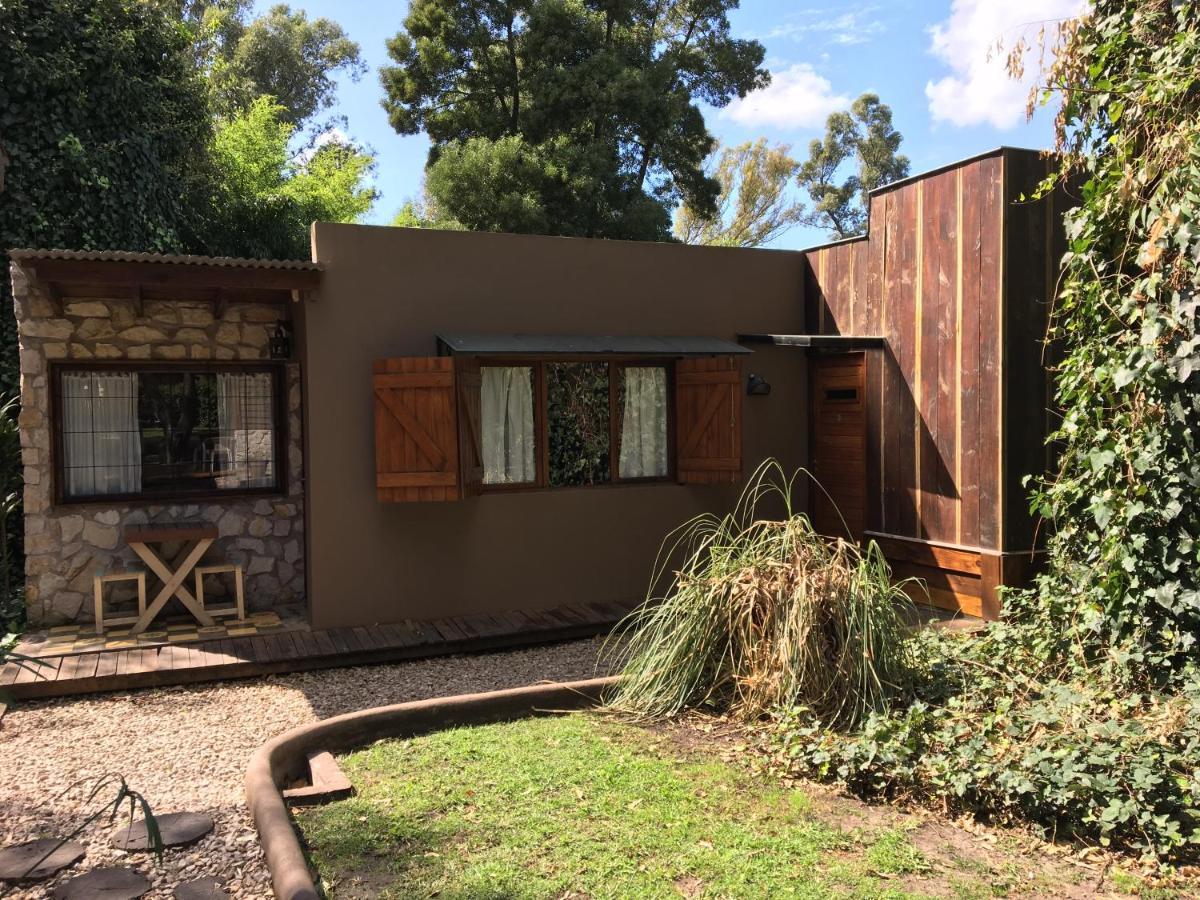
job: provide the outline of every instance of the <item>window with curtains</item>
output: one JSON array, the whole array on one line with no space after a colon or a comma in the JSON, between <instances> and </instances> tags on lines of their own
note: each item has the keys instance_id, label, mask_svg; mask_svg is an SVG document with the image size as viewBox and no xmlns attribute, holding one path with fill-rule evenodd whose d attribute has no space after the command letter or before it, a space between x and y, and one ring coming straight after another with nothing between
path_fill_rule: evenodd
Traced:
<instances>
[{"instance_id":1,"label":"window with curtains","mask_svg":"<svg viewBox=\"0 0 1200 900\"><path fill-rule=\"evenodd\" d=\"M261 366L215 366L211 368L127 365L118 367L57 367L54 373L56 424L56 494L62 503L107 498L163 500L174 497L281 491L280 368Z\"/></svg>"},{"instance_id":2,"label":"window with curtains","mask_svg":"<svg viewBox=\"0 0 1200 900\"><path fill-rule=\"evenodd\" d=\"M481 363L480 443L484 488L527 487L568 487L668 479L671 473L669 447L671 423L668 367L662 364L618 361L564 361Z\"/></svg>"}]
</instances>

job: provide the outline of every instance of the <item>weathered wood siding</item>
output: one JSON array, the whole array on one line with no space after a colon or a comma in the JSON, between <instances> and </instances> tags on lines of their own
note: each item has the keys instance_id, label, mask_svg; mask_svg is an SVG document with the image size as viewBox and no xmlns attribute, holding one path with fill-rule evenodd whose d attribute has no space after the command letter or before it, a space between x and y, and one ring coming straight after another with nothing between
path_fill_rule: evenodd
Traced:
<instances>
[{"instance_id":1,"label":"weathered wood siding","mask_svg":"<svg viewBox=\"0 0 1200 900\"><path fill-rule=\"evenodd\" d=\"M1041 345L1061 252L1061 199L1021 202L1046 174L1048 163L1033 152L1004 149L901 184L872 196L868 236L807 251L808 328L814 333L885 337L887 346L869 360L868 503L865 526L872 533L943 548L998 554L1032 550L1035 532L1020 479L1029 472L1042 471L1047 461L1043 438L1048 424L1048 387ZM955 567L939 569L940 589L948 595L973 598L971 605L988 613L987 562L968 565L954 555ZM918 557L934 567L936 557L908 552L900 567L907 572Z\"/></svg>"}]
</instances>

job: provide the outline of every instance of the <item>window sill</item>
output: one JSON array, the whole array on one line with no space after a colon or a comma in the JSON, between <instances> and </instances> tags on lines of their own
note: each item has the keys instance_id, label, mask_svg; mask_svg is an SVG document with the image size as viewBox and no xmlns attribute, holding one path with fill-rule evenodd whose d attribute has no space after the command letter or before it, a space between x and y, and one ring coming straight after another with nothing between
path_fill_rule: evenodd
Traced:
<instances>
[{"instance_id":1,"label":"window sill","mask_svg":"<svg viewBox=\"0 0 1200 900\"><path fill-rule=\"evenodd\" d=\"M284 490L274 487L266 489L182 494L167 494L151 496L139 495L115 495L81 499L56 500L51 505L51 510L58 511L78 508L91 509L118 506L140 508L155 506L226 505L266 499L278 499L285 502L292 498Z\"/></svg>"}]
</instances>

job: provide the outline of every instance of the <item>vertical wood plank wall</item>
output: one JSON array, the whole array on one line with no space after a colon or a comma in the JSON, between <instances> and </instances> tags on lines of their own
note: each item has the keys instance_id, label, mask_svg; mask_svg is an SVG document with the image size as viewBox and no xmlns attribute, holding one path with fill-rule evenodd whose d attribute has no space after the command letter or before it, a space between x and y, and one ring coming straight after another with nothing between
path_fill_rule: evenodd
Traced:
<instances>
[{"instance_id":1,"label":"vertical wood plank wall","mask_svg":"<svg viewBox=\"0 0 1200 900\"><path fill-rule=\"evenodd\" d=\"M995 615L994 583L1005 583L1002 555L1031 551L1035 535L1020 477L1045 468L1048 386L1040 345L1061 251L1058 241L1061 202L1018 203L1046 175L1048 163L1033 152L1004 149L910 181L872 196L868 236L807 251L808 325L814 334L884 336L887 345L869 361L868 504L866 523L892 557L899 574L926 577L935 602L975 614Z\"/></svg>"}]
</instances>

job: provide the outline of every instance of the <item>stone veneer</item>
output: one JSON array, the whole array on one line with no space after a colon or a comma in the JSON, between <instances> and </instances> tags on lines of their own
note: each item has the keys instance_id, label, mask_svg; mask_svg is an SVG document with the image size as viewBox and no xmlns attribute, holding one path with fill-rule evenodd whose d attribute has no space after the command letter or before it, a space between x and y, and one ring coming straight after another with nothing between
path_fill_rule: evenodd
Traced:
<instances>
[{"instance_id":1,"label":"stone veneer","mask_svg":"<svg viewBox=\"0 0 1200 900\"><path fill-rule=\"evenodd\" d=\"M63 299L63 315L57 315L51 302L30 284L25 272L14 262L11 269L20 351L21 414L19 419L23 461L27 607L32 624L49 625L93 621L92 585L95 573L127 567L143 571L145 566L122 541L123 525L203 520L217 524L221 537L203 558L207 562L222 560L243 565L246 606L256 611L302 601L305 595L301 397L299 364L286 365L288 428L286 495L244 497L188 503L54 504L48 376L48 360L266 360L270 330L287 311L279 305L230 303L218 321L209 303L146 301L140 318L131 299ZM152 574L147 581L148 602L161 586ZM224 594L216 577L206 584L206 594ZM164 547L168 560L176 548Z\"/></svg>"}]
</instances>

